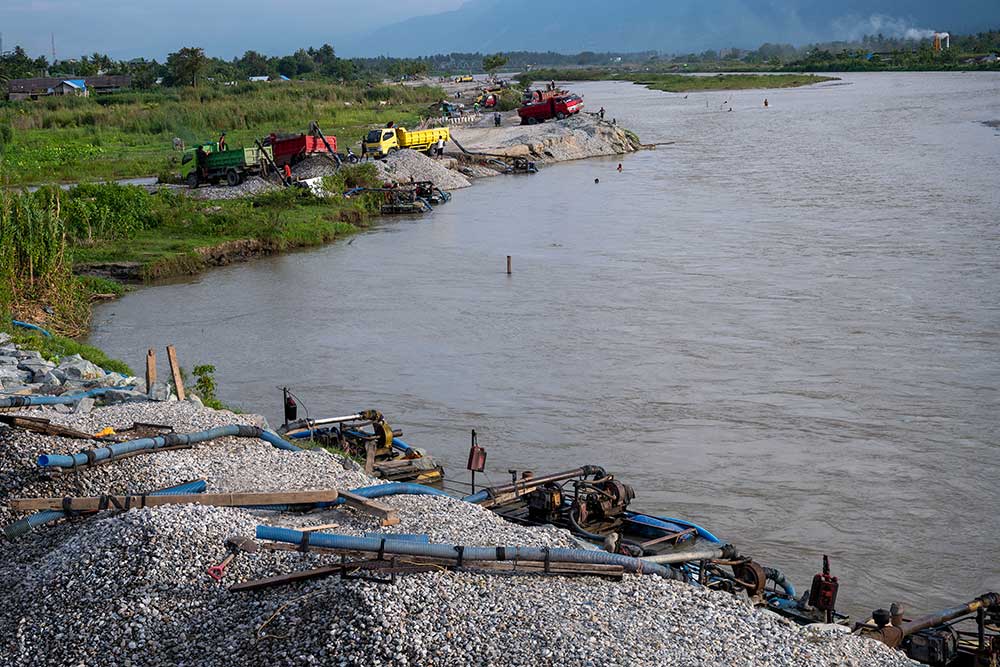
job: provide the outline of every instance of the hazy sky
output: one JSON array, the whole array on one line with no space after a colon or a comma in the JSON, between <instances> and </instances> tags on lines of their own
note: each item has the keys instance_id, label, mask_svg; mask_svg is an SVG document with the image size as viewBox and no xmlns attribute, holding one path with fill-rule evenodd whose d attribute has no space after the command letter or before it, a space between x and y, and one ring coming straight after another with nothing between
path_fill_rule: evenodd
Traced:
<instances>
[{"instance_id":1,"label":"hazy sky","mask_svg":"<svg viewBox=\"0 0 1000 667\"><path fill-rule=\"evenodd\" d=\"M34 56L51 56L50 35L54 32L57 58L70 58L97 51L121 60L139 56L161 60L182 46L201 46L210 55L229 59L251 49L270 55L286 55L301 47L332 43L340 55L411 55L483 50L559 50L563 52L654 49L681 52L733 46L753 49L765 41L803 43L833 39L848 39L876 33L925 39L935 30L970 31L1000 26L1000 0L678 0L338 0L0 0L0 25L5 49L20 43ZM379 40L370 36L378 28Z\"/></svg>"},{"instance_id":2,"label":"hazy sky","mask_svg":"<svg viewBox=\"0 0 1000 667\"><path fill-rule=\"evenodd\" d=\"M209 55L231 58L251 48L269 54L286 54L300 47L319 46L326 42L336 45L338 37L361 32L410 17L455 9L462 4L462 0L165 0L156 2L148 0L0 0L0 29L5 50L19 43L33 56L44 55L51 57L51 33L55 36L57 58L68 58L98 51L119 59L143 56L162 60L167 53L185 45L203 46Z\"/></svg>"}]
</instances>

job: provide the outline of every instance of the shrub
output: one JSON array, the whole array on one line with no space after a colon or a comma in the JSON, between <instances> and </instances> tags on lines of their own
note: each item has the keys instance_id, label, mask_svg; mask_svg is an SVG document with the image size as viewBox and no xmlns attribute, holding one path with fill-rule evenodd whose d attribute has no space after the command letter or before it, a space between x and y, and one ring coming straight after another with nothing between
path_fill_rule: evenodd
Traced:
<instances>
[{"instance_id":1,"label":"shrub","mask_svg":"<svg viewBox=\"0 0 1000 667\"><path fill-rule=\"evenodd\" d=\"M132 239L137 232L148 226L151 219L150 195L138 187L110 183L106 184L81 184L71 190L66 204L65 215L69 232L73 240L91 242L95 239Z\"/></svg>"}]
</instances>

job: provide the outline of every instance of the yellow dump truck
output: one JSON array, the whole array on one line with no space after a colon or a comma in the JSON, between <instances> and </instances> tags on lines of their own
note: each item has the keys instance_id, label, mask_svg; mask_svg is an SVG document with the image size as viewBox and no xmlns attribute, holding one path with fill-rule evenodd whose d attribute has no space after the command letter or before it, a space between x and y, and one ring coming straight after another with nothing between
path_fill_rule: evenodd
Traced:
<instances>
[{"instance_id":1,"label":"yellow dump truck","mask_svg":"<svg viewBox=\"0 0 1000 667\"><path fill-rule=\"evenodd\" d=\"M450 130L446 127L429 129L425 130L409 131L404 128L385 128L372 130L366 135L362 145L363 154L377 159L382 158L400 149L404 148L431 153L440 139L447 143L450 139Z\"/></svg>"}]
</instances>

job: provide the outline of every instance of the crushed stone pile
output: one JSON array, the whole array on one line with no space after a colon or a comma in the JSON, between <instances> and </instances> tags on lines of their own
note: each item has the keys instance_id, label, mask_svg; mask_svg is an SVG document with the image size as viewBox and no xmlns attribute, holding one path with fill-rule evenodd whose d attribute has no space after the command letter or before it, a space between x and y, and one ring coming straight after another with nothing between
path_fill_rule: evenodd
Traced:
<instances>
[{"instance_id":1,"label":"crushed stone pile","mask_svg":"<svg viewBox=\"0 0 1000 667\"><path fill-rule=\"evenodd\" d=\"M635 136L627 132L621 127L582 112L560 121L553 120L531 126L510 125L499 128L463 128L456 131L456 136L467 150L500 154L512 157L522 156L542 164L601 156L618 155L634 152L642 148Z\"/></svg>"},{"instance_id":2,"label":"crushed stone pile","mask_svg":"<svg viewBox=\"0 0 1000 667\"><path fill-rule=\"evenodd\" d=\"M390 155L383 160L374 163L381 179L401 183L405 183L411 180L420 181L432 181L436 187L446 190L450 190L468 187L471 183L467 177L449 167L455 166L455 160L451 158L439 159L432 158L422 153L408 149L404 149Z\"/></svg>"},{"instance_id":3,"label":"crushed stone pile","mask_svg":"<svg viewBox=\"0 0 1000 667\"><path fill-rule=\"evenodd\" d=\"M250 176L237 186L217 185L202 186L194 189L187 188L180 190L192 198L213 200L234 199L249 197L266 192L279 190L283 187L276 182L276 177L266 179L260 176Z\"/></svg>"},{"instance_id":4,"label":"crushed stone pile","mask_svg":"<svg viewBox=\"0 0 1000 667\"><path fill-rule=\"evenodd\" d=\"M401 575L393 586L332 576L253 592L229 592L229 584L336 563L337 555L265 550L236 557L220 585L205 572L226 557L225 539L231 536L253 537L258 523L298 528L332 523L341 534L426 534L431 542L469 545L578 547L576 540L562 528L517 526L478 506L450 498L400 495L380 499L398 511L400 524L381 528L373 517L342 506L302 514L181 504L61 520L9 541L0 537L0 584L6 595L0 610L0 665L15 667L164 667L348 665L622 665L900 666L912 664L901 654L870 640L804 629L735 597L652 576L626 576L620 581L464 571ZM0 426L0 506L12 498L149 491L198 478L207 479L208 492L349 489L383 483L364 474L355 463L324 451L288 452L251 438L223 438L187 449L138 456L46 480L40 478L34 460L40 453L69 453L92 447L93 443ZM109 426L121 430L136 422L170 425L180 434L237 423L267 426L263 417L208 409L192 402L127 402L70 414L50 408L22 408L17 411L91 433ZM5 524L26 515L3 508L0 517Z\"/></svg>"}]
</instances>

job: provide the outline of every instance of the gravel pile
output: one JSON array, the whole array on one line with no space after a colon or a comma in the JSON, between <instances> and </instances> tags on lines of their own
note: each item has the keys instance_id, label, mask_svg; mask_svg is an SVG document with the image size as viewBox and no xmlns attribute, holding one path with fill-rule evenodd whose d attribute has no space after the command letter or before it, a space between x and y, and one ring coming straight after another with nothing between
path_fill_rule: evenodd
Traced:
<instances>
[{"instance_id":1,"label":"gravel pile","mask_svg":"<svg viewBox=\"0 0 1000 667\"><path fill-rule=\"evenodd\" d=\"M381 179L401 183L409 182L411 178L416 181L431 181L438 187L445 190L451 190L467 187L472 184L467 177L449 167L456 165L454 158L435 159L413 150L405 149L397 152L380 161L376 161L375 165Z\"/></svg>"},{"instance_id":2,"label":"gravel pile","mask_svg":"<svg viewBox=\"0 0 1000 667\"><path fill-rule=\"evenodd\" d=\"M227 571L224 585L213 582L204 571L225 557L224 539L234 535L252 536L258 523L297 527L334 523L338 533L426 533L432 542L484 545L578 546L566 530L516 526L479 507L451 499L428 496L397 496L381 499L399 512L400 524L380 529L373 518L343 507L305 513L280 513L193 505L150 508L63 521L9 542L0 539L0 582L6 597L0 608L0 665L16 667L99 665L103 667L369 665L836 665L893 666L911 664L905 657L873 641L808 631L732 596L650 576L627 576L620 582L463 571L401 576L394 587L332 577L250 593L229 593L226 585L334 562L335 556L265 551L239 556ZM249 491L353 488L378 483L336 456L322 451L286 452L252 439L224 438L189 449L139 456L49 481L39 479L33 459L43 452L78 452L90 443L4 428L0 431L0 498L146 491L196 478L208 479L208 491ZM265 424L263 417L210 410L191 402L127 403L71 414L41 408L21 411L89 432L141 422L165 424L185 433L233 423ZM0 519L5 523L21 516L3 508Z\"/></svg>"},{"instance_id":3,"label":"gravel pile","mask_svg":"<svg viewBox=\"0 0 1000 667\"><path fill-rule=\"evenodd\" d=\"M220 185L203 186L193 189L187 189L186 193L193 198L217 200L226 199L236 199L251 196L265 192L280 190L282 187L272 180L267 180L259 176L250 176L242 183L236 186Z\"/></svg>"}]
</instances>

